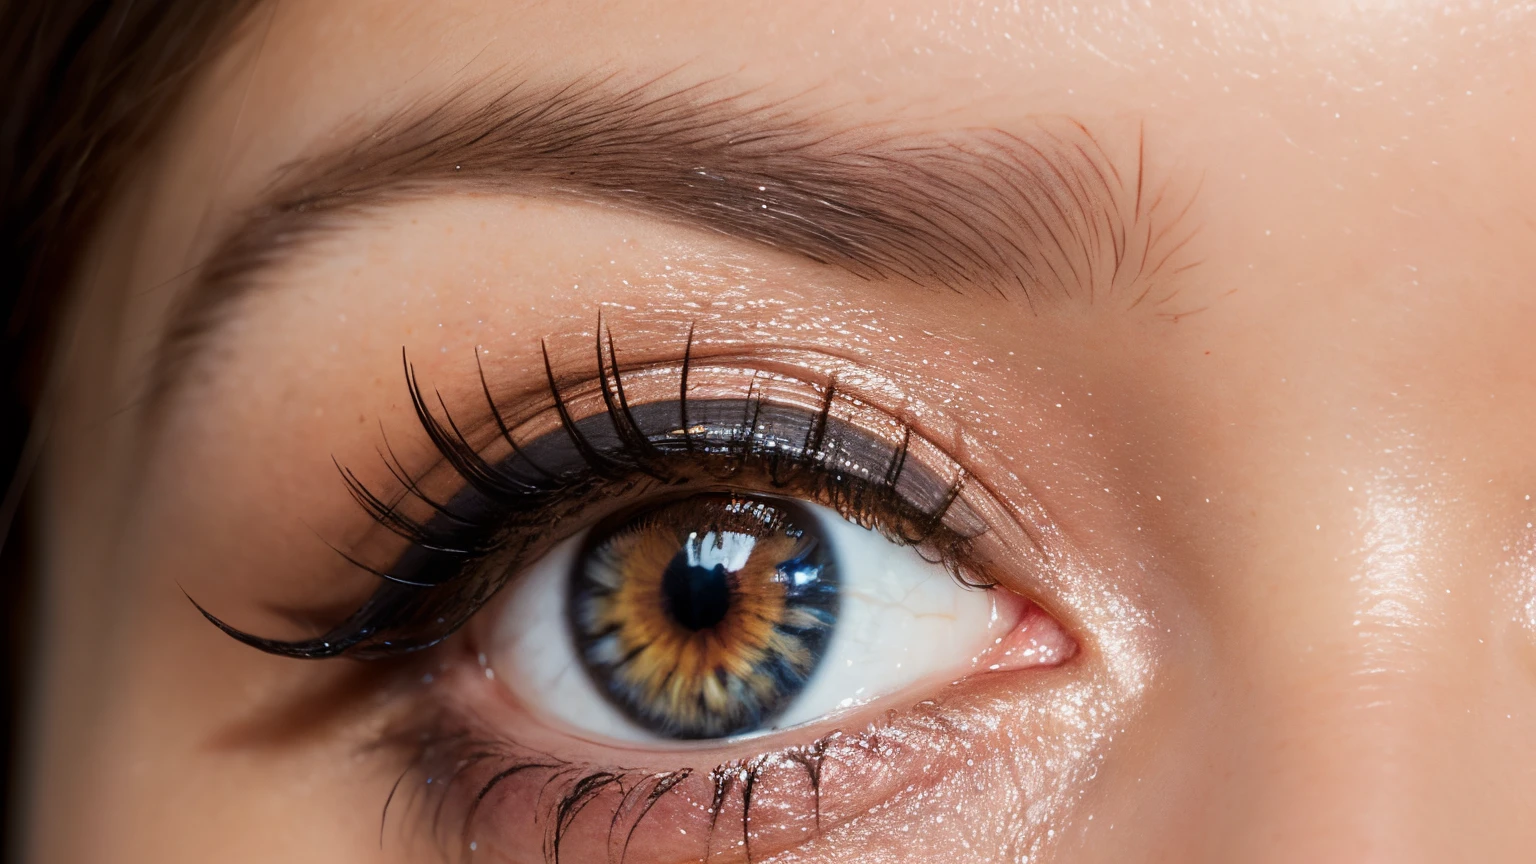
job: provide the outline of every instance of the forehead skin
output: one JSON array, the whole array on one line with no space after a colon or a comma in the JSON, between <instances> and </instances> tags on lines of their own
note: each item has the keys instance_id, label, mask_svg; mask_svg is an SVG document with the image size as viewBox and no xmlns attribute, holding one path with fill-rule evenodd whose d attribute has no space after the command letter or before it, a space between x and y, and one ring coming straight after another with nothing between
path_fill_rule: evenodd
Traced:
<instances>
[{"instance_id":1,"label":"forehead skin","mask_svg":"<svg viewBox=\"0 0 1536 864\"><path fill-rule=\"evenodd\" d=\"M894 123L920 132L1021 126L1041 115L1079 119L1117 159L1133 159L1141 135L1150 176L1197 192L1187 219L1200 228L1174 302L1142 315L1008 313L1006 335L977 335L988 351L1078 360L1102 392L1133 391L1139 414L1114 469L1136 495L1166 490L1179 515L1147 517L1183 565L1159 617L1175 647L1182 632L1200 633L1198 674L1165 673L1145 701L1143 733L1109 753L1076 793L1062 860L1519 861L1531 849L1527 815L1536 803L1536 623L1530 619L1536 404L1536 293L1532 6L1521 4L1283 2L1138 4L761 2L334 2L268 3L202 86L103 234L92 277L64 415L46 476L56 675L42 711L58 724L44 736L36 834L40 860L109 860L66 825L161 861L200 847L294 849L334 862L355 854L248 766L247 808L307 839L287 847L239 821L194 824L208 801L162 784L167 806L129 802L156 754L149 733L103 729L90 718L130 704L140 730L161 722L146 697L107 689L107 673L172 688L152 672L92 662L133 637L133 624L93 627L105 613L67 610L71 598L129 593L105 577L120 547L92 537L76 512L121 524L132 494L101 494L91 460L135 453L132 427L98 424L104 405L132 404L185 273L287 164L420 99L494 76L676 75L832 108L844 123ZM470 271L514 244L471 202L479 232L445 230L457 210L414 209L439 272ZM302 340L305 316L348 312L306 280L302 292L254 298L251 319ZM448 323L454 350L479 344L509 320L437 305L423 327ZM414 306L345 349L395 359ZM372 384L388 367L355 371L360 416L381 413L397 384ZM263 369L264 381L342 369L302 354ZM910 306L961 333L971 312L927 298ZM370 799L327 822L367 836L377 816ZM347 302L407 306L409 277L376 295L346 294ZM365 226L361 251L321 273L377 266ZM586 326L595 297L546 326ZM233 388L260 375L237 366L210 373ZM101 788L82 780L82 751L100 760ZM484 292L446 296L465 305L492 303ZM1106 416L1097 428L1126 432L1124 417ZM1026 375L998 387L1035 386Z\"/></svg>"}]
</instances>

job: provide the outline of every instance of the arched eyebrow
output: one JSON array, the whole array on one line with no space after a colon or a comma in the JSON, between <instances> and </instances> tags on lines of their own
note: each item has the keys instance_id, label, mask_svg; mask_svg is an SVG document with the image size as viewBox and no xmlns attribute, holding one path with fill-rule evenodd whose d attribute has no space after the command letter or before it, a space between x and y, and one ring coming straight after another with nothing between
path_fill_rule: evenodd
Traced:
<instances>
[{"instance_id":1,"label":"arched eyebrow","mask_svg":"<svg viewBox=\"0 0 1536 864\"><path fill-rule=\"evenodd\" d=\"M896 125L841 123L834 108L811 109L808 97L775 102L728 90L717 81L677 87L668 76L636 86L618 86L613 77L585 79L557 86L476 84L421 100L339 145L284 165L256 204L235 218L174 309L151 374L150 401L171 388L199 344L238 298L259 284L256 276L325 236L384 206L461 191L550 196L617 207L754 243L871 279L1014 297L1037 311L1070 299L1134 306L1147 298L1151 283L1193 235L1178 229L1189 200L1172 207L1164 187L1155 193L1144 183L1144 141L1133 142L1134 164L1118 167L1083 123L1061 116L1031 117L1016 131L986 127L911 134Z\"/></svg>"}]
</instances>

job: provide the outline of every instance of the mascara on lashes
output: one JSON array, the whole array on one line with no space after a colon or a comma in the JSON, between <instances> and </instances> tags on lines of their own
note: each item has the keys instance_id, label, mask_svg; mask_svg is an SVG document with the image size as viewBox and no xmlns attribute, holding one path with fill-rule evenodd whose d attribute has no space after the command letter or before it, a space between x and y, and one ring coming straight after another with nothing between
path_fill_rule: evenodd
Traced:
<instances>
[{"instance_id":1,"label":"mascara on lashes","mask_svg":"<svg viewBox=\"0 0 1536 864\"><path fill-rule=\"evenodd\" d=\"M465 485L445 503L426 494L392 452L384 459L402 491L387 499L371 491L348 469L338 466L353 497L376 522L411 545L384 570L337 549L350 562L384 581L353 614L319 637L292 641L261 637L232 627L199 606L199 611L229 636L267 653L304 658L389 656L430 647L453 633L487 602L554 526L600 500L665 486L766 486L830 505L852 521L881 530L899 543L936 545L948 565L985 526L959 498L966 474L955 464L949 479L908 455L919 439L906 426L892 442L832 413L843 397L830 381L822 389L819 409L770 400L750 381L742 398L689 398L692 334L679 367L679 398L630 405L610 332L607 362L599 340L596 383L603 397L598 412L578 419L571 416L571 394L582 388L560 386L545 354L548 394L560 426L523 443L508 427L481 370L479 380L488 413L509 452L493 464L466 437L438 393L439 412L432 408L407 358L402 357L413 406L427 436Z\"/></svg>"}]
</instances>

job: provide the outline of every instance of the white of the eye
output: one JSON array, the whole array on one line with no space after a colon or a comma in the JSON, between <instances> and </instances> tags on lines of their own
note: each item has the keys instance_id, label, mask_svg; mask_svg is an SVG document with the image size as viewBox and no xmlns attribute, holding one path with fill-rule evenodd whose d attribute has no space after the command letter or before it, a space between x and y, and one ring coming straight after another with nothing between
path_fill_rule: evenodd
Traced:
<instances>
[{"instance_id":1,"label":"white of the eye","mask_svg":"<svg viewBox=\"0 0 1536 864\"><path fill-rule=\"evenodd\" d=\"M566 600L569 578L587 531L559 543L519 577L493 631L490 661L500 679L530 708L558 722L572 725L575 734L586 733L618 741L668 741L633 723L609 703L591 681L578 656L566 616Z\"/></svg>"},{"instance_id":2,"label":"white of the eye","mask_svg":"<svg viewBox=\"0 0 1536 864\"><path fill-rule=\"evenodd\" d=\"M841 581L840 611L836 628L812 680L770 728L779 729L808 723L946 674L957 677L1013 623L1000 618L990 593L960 587L942 566L924 561L915 550L895 544L875 532L850 523L828 508L808 504L835 553ZM633 723L607 701L591 681L576 652L565 609L569 576L586 532L559 544L519 577L492 632L490 659L499 679L532 709L572 728L568 731L624 742L678 745Z\"/></svg>"},{"instance_id":3,"label":"white of the eye","mask_svg":"<svg viewBox=\"0 0 1536 864\"><path fill-rule=\"evenodd\" d=\"M834 551L842 582L838 623L822 660L804 691L772 725L776 729L801 725L943 675L959 676L970 668L966 662L984 652L1012 622L1000 620L991 593L960 586L942 565L927 562L912 548L899 546L872 530L861 528L823 506L813 508Z\"/></svg>"}]
</instances>

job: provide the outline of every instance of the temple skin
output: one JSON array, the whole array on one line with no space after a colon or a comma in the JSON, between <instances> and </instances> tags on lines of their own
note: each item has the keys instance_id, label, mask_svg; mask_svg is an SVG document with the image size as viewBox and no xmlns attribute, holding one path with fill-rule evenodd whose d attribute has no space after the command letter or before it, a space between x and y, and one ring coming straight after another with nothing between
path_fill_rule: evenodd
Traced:
<instances>
[{"instance_id":1,"label":"temple skin","mask_svg":"<svg viewBox=\"0 0 1536 864\"><path fill-rule=\"evenodd\" d=\"M438 853L421 807L379 814L403 763L372 746L409 705L464 706L509 729L528 719L447 652L407 669L411 682L441 672L434 689L410 689L376 667L267 657L223 637L186 602L187 593L246 627L279 626L273 607L347 609L371 583L334 556L372 535L331 460L387 481L376 455L385 439L414 467L429 460L399 373L402 346L451 406L477 399L476 356L513 401L543 385L541 338L561 371L588 362L599 307L628 357L674 363L692 326L701 357L826 381L912 424L974 477L968 504L992 527L977 547L1004 585L1047 609L1078 648L1061 666L970 677L887 701L890 764L840 763L859 788L825 787L829 824L799 843L799 816L765 809L763 861L1351 862L1526 861L1536 840L1536 507L1533 249L1536 4L1306 1L1116 4L939 2L530 2L321 0L260 5L138 168L88 249L39 486L44 650L32 736L27 851L32 862L419 861ZM410 108L476 83L698 86L700 98L742 98L845 135L857 154L874 138L954 142L1072 128L1103 156L1102 197L1077 204L1163 238L1167 265L1117 282L1081 278L1094 251L1072 247L1013 287L950 268L862 268L608 196L445 182L345 218L263 266L159 401L143 398L200 264L307 158L344 146ZM604 749L546 727L540 744L566 754L657 770L752 756L754 744L683 756ZM538 860L544 837L510 811L488 815L474 860ZM699 811L669 798L631 860L667 860L669 839ZM581 823L573 849L601 850L598 828Z\"/></svg>"}]
</instances>

